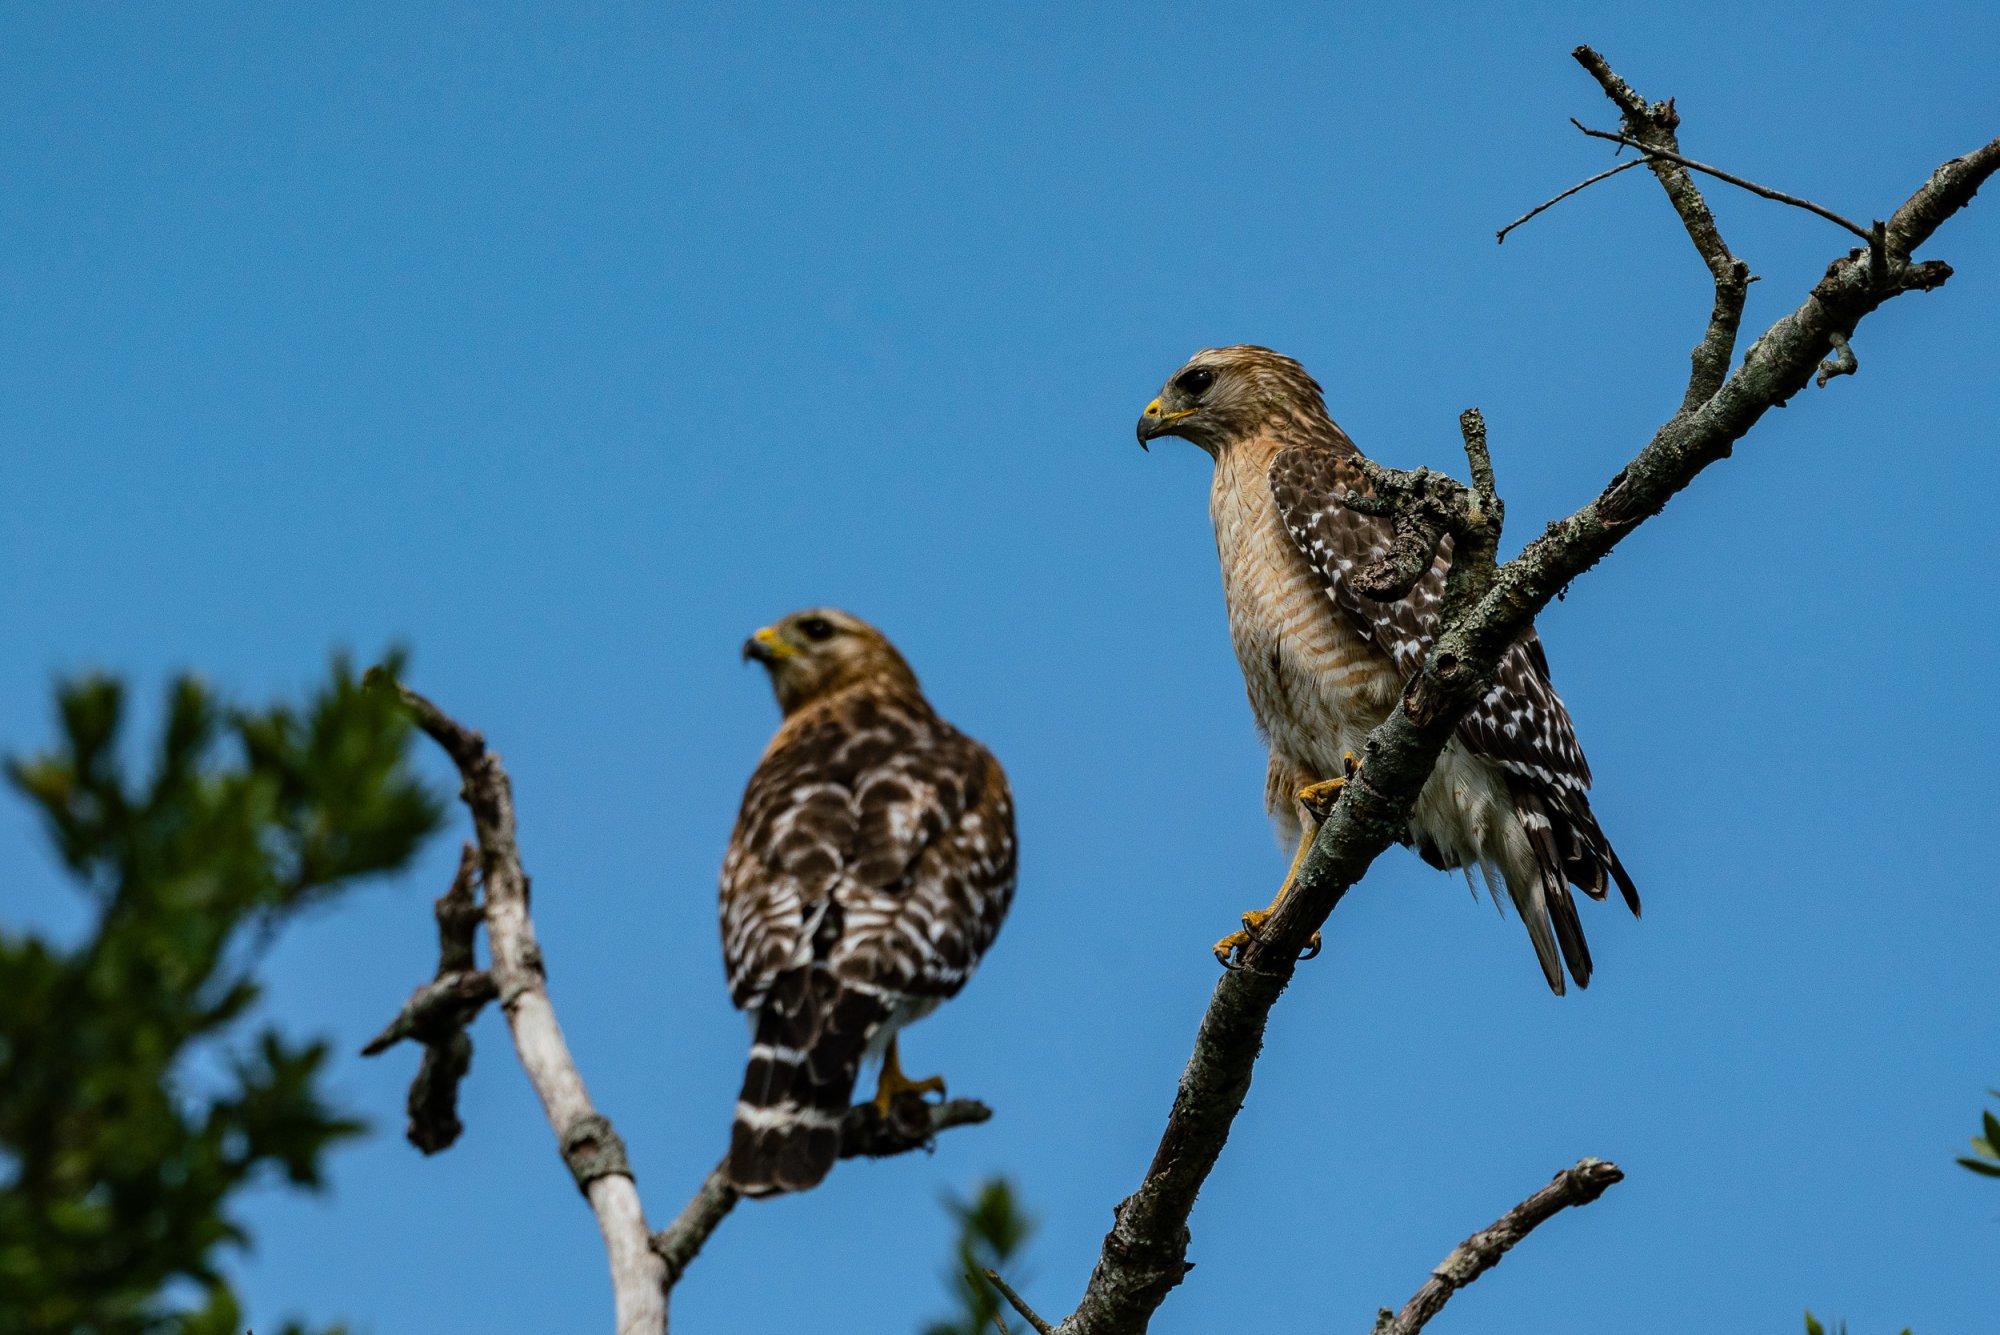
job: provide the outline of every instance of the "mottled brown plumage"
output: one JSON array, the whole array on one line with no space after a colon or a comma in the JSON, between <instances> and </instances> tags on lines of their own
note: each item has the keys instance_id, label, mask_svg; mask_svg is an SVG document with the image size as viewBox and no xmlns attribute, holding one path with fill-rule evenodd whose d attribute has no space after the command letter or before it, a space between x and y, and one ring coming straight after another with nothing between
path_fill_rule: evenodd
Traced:
<instances>
[{"instance_id":1,"label":"mottled brown plumage","mask_svg":"<svg viewBox=\"0 0 2000 1335\"><path fill-rule=\"evenodd\" d=\"M1344 505L1349 490L1371 494L1355 446L1326 413L1319 385L1296 362L1262 347L1239 346L1201 351L1176 373L1139 421L1140 440L1177 434L1200 446L1216 460L1211 505L1231 632L1255 716L1271 747L1266 801L1287 842L1298 840L1312 819L1295 800L1300 788L1342 775L1344 754L1361 752L1367 733L1384 719L1435 638L1450 547L1448 539L1431 570L1404 599L1381 603L1356 591L1347 574L1387 554L1390 523ZM1495 687L1464 720L1419 799L1407 838L1432 865L1504 878L1552 990L1564 991L1563 963L1581 987L1593 969L1569 887L1601 899L1614 880L1635 914L1638 894L1589 809L1590 774L1566 710L1552 688L1541 643L1531 628L1501 661Z\"/></svg>"},{"instance_id":2,"label":"mottled brown plumage","mask_svg":"<svg viewBox=\"0 0 2000 1335\"><path fill-rule=\"evenodd\" d=\"M960 990L999 930L1015 884L1014 824L1008 781L990 753L935 714L902 656L872 627L843 612L816 608L786 618L751 638L744 653L766 665L785 718L747 787L721 875L721 935L731 998L752 1016L754 1035L726 1165L732 1185L749 1196L804 1189L821 1181L839 1153L839 1129L864 1055L887 1048L882 1098L935 1083L906 1081L895 1064L894 1034Z\"/></svg>"}]
</instances>

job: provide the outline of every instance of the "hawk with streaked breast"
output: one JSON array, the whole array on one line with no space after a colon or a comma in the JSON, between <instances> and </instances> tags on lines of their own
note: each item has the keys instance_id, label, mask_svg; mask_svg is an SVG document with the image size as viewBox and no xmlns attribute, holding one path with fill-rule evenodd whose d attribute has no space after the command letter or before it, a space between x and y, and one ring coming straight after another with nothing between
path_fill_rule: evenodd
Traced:
<instances>
[{"instance_id":1,"label":"hawk with streaked breast","mask_svg":"<svg viewBox=\"0 0 2000 1335\"><path fill-rule=\"evenodd\" d=\"M1215 459L1211 506L1231 634L1258 726L1270 745L1266 801L1284 839L1298 848L1278 899L1282 900L1316 829L1315 815L1376 726L1386 717L1437 635L1450 539L1423 580L1401 601L1375 601L1353 588L1347 574L1388 554L1391 523L1345 506L1347 492L1372 493L1353 443L1327 414L1320 387L1296 361L1267 349L1246 345L1201 351L1175 373L1138 421L1139 442L1170 435L1191 440ZM1590 773L1566 710L1552 688L1542 644L1531 627L1500 661L1495 686L1462 722L1417 801L1406 840L1434 867L1480 871L1496 898L1499 878L1527 928L1550 989L1564 993L1564 963L1579 987L1587 986L1593 967L1570 887L1602 900L1613 881L1636 916L1639 895L1590 809ZM1245 915L1244 931L1217 943L1224 959L1269 917L1269 909Z\"/></svg>"},{"instance_id":2,"label":"hawk with streaked breast","mask_svg":"<svg viewBox=\"0 0 2000 1335\"><path fill-rule=\"evenodd\" d=\"M874 1104L884 1117L899 1094L943 1092L943 1079L911 1080L900 1069L895 1034L961 989L994 939L1016 888L1016 845L1011 794L1004 773L988 750L937 716L903 657L875 628L842 611L814 609L793 614L750 637L743 654L766 667L784 719L747 786L721 873L720 916L725 967L732 1001L752 1017L753 1039L732 1129L725 1170L732 1187L751 1197L801 1190L821 1182L838 1156L840 1128L864 1057L884 1058Z\"/></svg>"}]
</instances>

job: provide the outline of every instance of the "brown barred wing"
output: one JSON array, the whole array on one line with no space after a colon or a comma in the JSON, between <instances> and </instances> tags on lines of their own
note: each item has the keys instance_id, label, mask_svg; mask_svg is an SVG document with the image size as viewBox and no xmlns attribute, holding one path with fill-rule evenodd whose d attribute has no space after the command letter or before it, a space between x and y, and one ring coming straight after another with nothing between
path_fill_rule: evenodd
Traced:
<instances>
[{"instance_id":1,"label":"brown barred wing","mask_svg":"<svg viewBox=\"0 0 2000 1335\"><path fill-rule=\"evenodd\" d=\"M1640 910L1637 890L1593 815L1588 798L1591 776L1569 715L1550 683L1547 660L1538 636L1531 627L1500 661L1495 685L1462 721L1457 734L1468 750L1490 760L1504 772L1518 816L1540 868L1555 935L1581 985L1592 970L1567 885L1601 899L1614 881L1635 915ZM1333 605L1376 643L1406 678L1417 671L1438 634L1445 578L1451 561L1451 540L1447 535L1431 568L1406 597L1389 603L1372 599L1355 589L1348 575L1388 554L1393 531L1387 520L1357 512L1343 503L1348 491L1373 492L1343 435L1333 441L1292 445L1274 456L1269 475L1274 499L1290 538L1324 584ZM1545 968L1554 967L1550 952L1542 951ZM1559 973L1550 982L1560 991Z\"/></svg>"}]
</instances>

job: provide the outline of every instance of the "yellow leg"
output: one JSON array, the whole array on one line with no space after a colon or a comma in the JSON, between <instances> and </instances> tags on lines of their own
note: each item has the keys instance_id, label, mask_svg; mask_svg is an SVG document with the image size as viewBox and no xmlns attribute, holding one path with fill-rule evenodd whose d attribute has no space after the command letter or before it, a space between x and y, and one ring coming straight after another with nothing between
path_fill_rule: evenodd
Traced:
<instances>
[{"instance_id":1,"label":"yellow leg","mask_svg":"<svg viewBox=\"0 0 2000 1335\"><path fill-rule=\"evenodd\" d=\"M906 1076L900 1066L897 1040L892 1036L886 1050L877 1088L872 1103L877 1115L886 1119L894 1100L905 1093L944 1095L946 1087L942 1076L934 1076L919 1080L913 1080Z\"/></svg>"},{"instance_id":2,"label":"yellow leg","mask_svg":"<svg viewBox=\"0 0 2000 1335\"><path fill-rule=\"evenodd\" d=\"M1228 968L1235 952L1248 944L1276 912L1292 889L1304 860L1316 837L1319 825L1330 812L1347 780L1359 771L1361 763L1351 751L1343 755L1346 776L1314 783L1298 791L1295 796L1303 814L1301 838L1281 886L1268 907L1249 911L1242 916L1242 929L1218 941L1212 949L1218 960ZM1316 931L1301 958L1310 959L1322 949L1321 935Z\"/></svg>"}]
</instances>

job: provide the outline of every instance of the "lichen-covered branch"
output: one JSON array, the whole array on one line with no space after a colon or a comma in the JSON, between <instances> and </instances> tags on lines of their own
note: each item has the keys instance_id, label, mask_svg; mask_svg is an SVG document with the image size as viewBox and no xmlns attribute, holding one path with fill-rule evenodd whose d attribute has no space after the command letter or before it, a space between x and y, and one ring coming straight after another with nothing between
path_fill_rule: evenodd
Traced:
<instances>
[{"instance_id":1,"label":"lichen-covered branch","mask_svg":"<svg viewBox=\"0 0 2000 1335\"><path fill-rule=\"evenodd\" d=\"M1591 1203L1624 1177L1622 1171L1607 1161L1586 1158L1557 1174L1553 1181L1493 1223L1460 1243L1432 1272L1428 1280L1397 1314L1382 1308L1370 1335L1416 1335L1444 1306L1451 1296L1497 1264L1508 1250L1562 1209Z\"/></svg>"},{"instance_id":2,"label":"lichen-covered branch","mask_svg":"<svg viewBox=\"0 0 2000 1335\"><path fill-rule=\"evenodd\" d=\"M482 736L456 722L426 698L377 672L369 674L373 685L396 691L421 728L451 756L463 779L461 797L472 812L485 897L484 918L491 957L489 972L518 1054L558 1140L559 1149L596 1217L611 1265L617 1335L663 1335L667 1328L665 1266L649 1244L650 1235L621 1139L592 1103L550 1004L542 960L529 912L530 883L520 858L510 780L497 755L488 749Z\"/></svg>"},{"instance_id":3,"label":"lichen-covered branch","mask_svg":"<svg viewBox=\"0 0 2000 1335\"><path fill-rule=\"evenodd\" d=\"M1864 247L1834 261L1799 307L1773 324L1729 373L1746 271L1724 246L1692 177L1675 162L1648 160L1715 278L1718 305L1696 359L1685 404L1593 499L1493 572L1487 588L1451 616L1391 715L1369 736L1360 772L1349 779L1298 871L1296 885L1214 989L1158 1149L1139 1187L1119 1205L1083 1298L1058 1328L1062 1335L1128 1335L1145 1330L1155 1310L1188 1270L1189 1214L1248 1090L1267 1019L1309 940L1378 855L1405 833L1416 798L1463 714L1489 687L1499 659L1550 601L1730 449L1765 414L1809 382L1836 335L1849 338L1860 319L1899 293L1934 289L1951 275L1940 261L1914 262L1910 255L2000 167L2000 139L1943 165L1887 222L1877 256ZM1678 120L1670 104L1648 104L1587 47L1576 54L1617 104L1636 137L1670 135Z\"/></svg>"},{"instance_id":4,"label":"lichen-covered branch","mask_svg":"<svg viewBox=\"0 0 2000 1335\"><path fill-rule=\"evenodd\" d=\"M1349 577L1357 590L1372 598L1389 602L1406 598L1433 565L1441 548L1450 555L1444 604L1445 620L1483 595L1493 572L1504 519L1504 504L1498 496L1481 412L1475 408L1461 414L1460 425L1473 482L1471 487L1429 469L1397 470L1360 456L1359 463L1373 490L1371 495L1348 491L1344 502L1352 509L1390 519L1392 527L1390 550L1379 560L1352 572Z\"/></svg>"}]
</instances>

